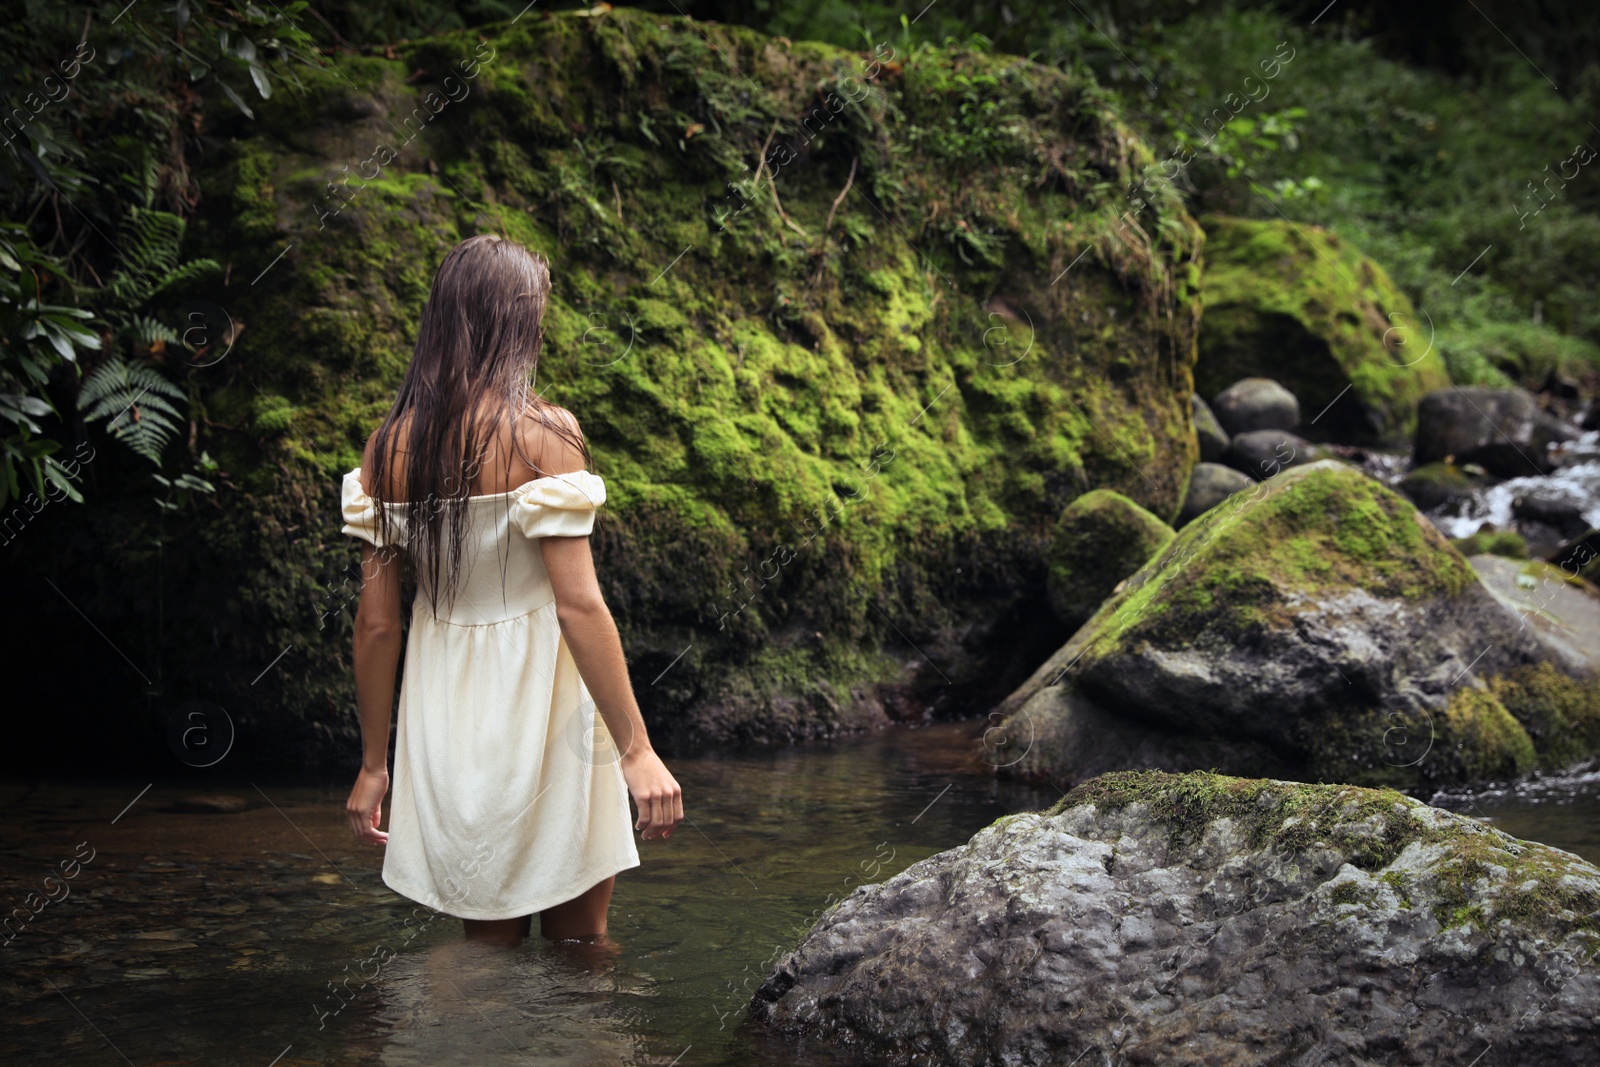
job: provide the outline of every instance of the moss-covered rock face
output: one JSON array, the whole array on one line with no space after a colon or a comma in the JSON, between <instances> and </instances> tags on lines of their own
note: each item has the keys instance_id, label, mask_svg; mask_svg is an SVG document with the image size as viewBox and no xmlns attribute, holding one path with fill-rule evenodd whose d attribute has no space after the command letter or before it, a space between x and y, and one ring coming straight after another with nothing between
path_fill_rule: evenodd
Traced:
<instances>
[{"instance_id":1,"label":"moss-covered rock face","mask_svg":"<svg viewBox=\"0 0 1600 1067\"><path fill-rule=\"evenodd\" d=\"M1048 590L1052 608L1063 623L1074 629L1092 616L1118 583L1139 569L1174 537L1174 531L1166 523L1119 492L1096 489L1076 499L1060 516L1052 540L1048 577Z\"/></svg>"},{"instance_id":2,"label":"moss-covered rock face","mask_svg":"<svg viewBox=\"0 0 1600 1067\"><path fill-rule=\"evenodd\" d=\"M846 1044L879 1063L941 1065L1068 1063L1094 1049L1116 1049L1117 1062L1268 1067L1336 1048L1342 1062L1468 1062L1489 1046L1516 1064L1566 1065L1600 1041L1600 869L1577 857L1386 790L1221 776L1220 774L1111 773L1081 784L1049 810L1004 816L963 845L923 860L883 883L860 887L828 911L771 973L751 1003L756 1020L785 1033Z\"/></svg>"},{"instance_id":3,"label":"moss-covered rock face","mask_svg":"<svg viewBox=\"0 0 1600 1067\"><path fill-rule=\"evenodd\" d=\"M1253 769L1264 765L1260 745L1271 753L1270 767L1293 769L1298 776L1419 789L1454 783L1510 778L1578 751L1600 751L1584 734L1546 730L1537 736L1485 680L1547 660L1575 669L1559 648L1484 585L1469 565L1407 501L1355 469L1331 460L1289 470L1234 496L1187 527L999 708L1013 750L995 759L1014 773L1042 775L1064 785L1103 767L1079 763L1077 751L1051 746L1074 732L1033 718L1055 719L1072 710L1072 701L1034 702L1047 685L1068 685L1108 722L1119 723L1127 751L1149 751L1151 728L1172 734L1172 752L1203 751L1203 741L1222 754L1215 764L1145 760L1145 765ZM1030 737L1043 738L1044 751L1025 751Z\"/></svg>"},{"instance_id":4,"label":"moss-covered rock face","mask_svg":"<svg viewBox=\"0 0 1600 1067\"><path fill-rule=\"evenodd\" d=\"M1020 59L959 49L862 53L631 11L552 14L396 45L393 57L345 55L217 134L196 243L228 268L227 310L245 329L226 362L195 378L201 442L224 466L216 506L182 532L239 634L223 638L198 615L167 677L221 703L257 737L277 728L335 750L355 737L346 609L324 622L318 608L356 551L338 532L338 482L394 397L435 267L456 242L477 232L503 232L548 256L554 281L537 388L579 416L610 494L593 539L606 594L621 626L640 700L660 740L791 740L884 721L883 703L936 690L982 701L996 653L1043 656L1016 636L1023 607L1042 609L1049 526L1072 499L1095 486L1116 489L1164 518L1178 511L1197 448L1190 417L1201 232L1175 198L1157 198L1133 227L1120 192L1153 158L1093 84ZM253 687L247 683L288 644L294 649ZM107 590L133 580L106 563Z\"/></svg>"},{"instance_id":5,"label":"moss-covered rock face","mask_svg":"<svg viewBox=\"0 0 1600 1067\"><path fill-rule=\"evenodd\" d=\"M1413 432L1416 402L1427 393L1451 385L1441 355L1432 348L1432 328L1378 265L1333 234L1314 226L1294 225L1284 221L1209 216L1201 220L1206 232L1205 306L1195 384L1202 395L1212 395L1241 378L1260 375L1280 381L1298 398L1302 412L1315 421L1303 425L1304 434L1323 441L1400 443Z\"/></svg>"}]
</instances>

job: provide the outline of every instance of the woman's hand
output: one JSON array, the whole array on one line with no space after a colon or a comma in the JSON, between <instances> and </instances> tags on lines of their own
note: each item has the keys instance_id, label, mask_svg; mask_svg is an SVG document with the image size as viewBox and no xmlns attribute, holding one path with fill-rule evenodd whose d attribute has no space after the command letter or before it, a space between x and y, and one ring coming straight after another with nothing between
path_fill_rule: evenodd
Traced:
<instances>
[{"instance_id":1,"label":"woman's hand","mask_svg":"<svg viewBox=\"0 0 1600 1067\"><path fill-rule=\"evenodd\" d=\"M352 832L363 841L381 845L386 843L388 834L378 829L381 818L381 803L389 787L389 777L387 769L370 770L363 768L360 772L347 802L347 815Z\"/></svg>"},{"instance_id":2,"label":"woman's hand","mask_svg":"<svg viewBox=\"0 0 1600 1067\"><path fill-rule=\"evenodd\" d=\"M655 836L667 839L683 817L681 788L654 750L648 748L631 751L622 757L621 766L625 781L638 809L636 828L640 830L642 839L648 840Z\"/></svg>"}]
</instances>

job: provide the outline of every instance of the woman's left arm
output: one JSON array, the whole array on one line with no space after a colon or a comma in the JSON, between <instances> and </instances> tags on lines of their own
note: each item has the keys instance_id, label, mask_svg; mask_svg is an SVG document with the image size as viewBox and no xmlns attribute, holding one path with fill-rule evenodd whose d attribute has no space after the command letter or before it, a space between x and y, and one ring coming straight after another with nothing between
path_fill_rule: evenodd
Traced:
<instances>
[{"instance_id":1,"label":"woman's left arm","mask_svg":"<svg viewBox=\"0 0 1600 1067\"><path fill-rule=\"evenodd\" d=\"M385 844L388 834L378 829L381 818L381 804L389 786L387 755L396 671L402 647L399 562L397 551L379 548L364 543L362 553L363 584L355 622L353 658L363 749L362 766L347 803L347 816L353 833L360 839L375 844Z\"/></svg>"}]
</instances>

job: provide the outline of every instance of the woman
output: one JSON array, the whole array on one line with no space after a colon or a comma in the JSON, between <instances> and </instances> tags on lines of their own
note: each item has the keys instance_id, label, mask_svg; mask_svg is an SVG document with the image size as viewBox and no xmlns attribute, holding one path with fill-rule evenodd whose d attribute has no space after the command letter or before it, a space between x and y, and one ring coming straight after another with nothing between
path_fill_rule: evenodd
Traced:
<instances>
[{"instance_id":1,"label":"woman","mask_svg":"<svg viewBox=\"0 0 1600 1067\"><path fill-rule=\"evenodd\" d=\"M535 911L546 938L603 940L615 874L640 863L628 824L628 793L633 794L642 838L669 837L683 815L680 787L652 749L631 688L618 633L598 587L587 537L605 494L575 417L529 392L541 347L550 274L542 258L510 240L481 235L460 243L443 261L422 314L415 352L392 408L343 484L343 533L363 539L363 588L355 623L354 664L364 755L346 810L356 837L386 847L382 878L392 889L433 909L464 918L467 937L515 945L528 935ZM394 791L388 833L378 830L389 779L386 760L393 687L402 641L400 623L403 576L417 585L399 702Z\"/></svg>"}]
</instances>

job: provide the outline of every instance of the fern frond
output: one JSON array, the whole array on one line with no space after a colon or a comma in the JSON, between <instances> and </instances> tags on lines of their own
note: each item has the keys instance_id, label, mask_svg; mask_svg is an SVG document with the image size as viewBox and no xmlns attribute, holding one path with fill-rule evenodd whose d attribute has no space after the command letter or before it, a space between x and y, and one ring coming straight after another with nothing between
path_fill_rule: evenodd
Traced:
<instances>
[{"instance_id":1,"label":"fern frond","mask_svg":"<svg viewBox=\"0 0 1600 1067\"><path fill-rule=\"evenodd\" d=\"M180 339L177 331L150 317L137 315L131 319L128 331L136 343L146 348L154 348L158 342L165 344L177 344Z\"/></svg>"},{"instance_id":2,"label":"fern frond","mask_svg":"<svg viewBox=\"0 0 1600 1067\"><path fill-rule=\"evenodd\" d=\"M156 283L152 295L159 294L167 289L194 280L219 275L222 271L221 265L213 259L203 258L184 263L168 273Z\"/></svg>"},{"instance_id":3,"label":"fern frond","mask_svg":"<svg viewBox=\"0 0 1600 1067\"><path fill-rule=\"evenodd\" d=\"M104 429L133 452L159 466L162 449L179 431L184 414L172 401L183 401L185 393L149 366L131 363L118 356L107 360L84 381L79 393L78 406L86 422L108 419Z\"/></svg>"},{"instance_id":4,"label":"fern frond","mask_svg":"<svg viewBox=\"0 0 1600 1067\"><path fill-rule=\"evenodd\" d=\"M113 306L128 309L141 305L167 283L163 281L179 269L179 253L187 222L181 217L167 212L130 206L119 234L119 268L104 289Z\"/></svg>"}]
</instances>

